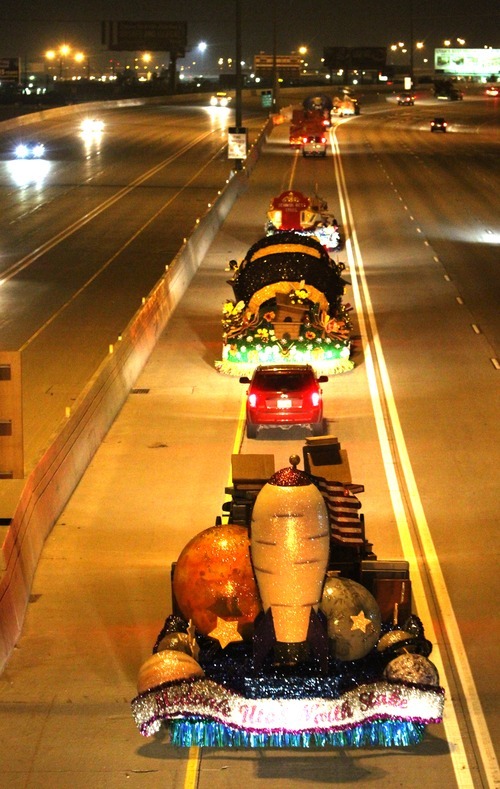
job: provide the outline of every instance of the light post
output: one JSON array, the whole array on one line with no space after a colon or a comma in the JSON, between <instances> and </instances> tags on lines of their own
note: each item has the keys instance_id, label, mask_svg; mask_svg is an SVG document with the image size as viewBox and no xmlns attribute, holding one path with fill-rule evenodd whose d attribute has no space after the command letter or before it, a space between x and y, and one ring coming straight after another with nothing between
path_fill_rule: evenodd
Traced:
<instances>
[{"instance_id":1,"label":"light post","mask_svg":"<svg viewBox=\"0 0 500 789\"><path fill-rule=\"evenodd\" d=\"M46 60L50 62L58 60L58 79L62 81L65 67L66 67L66 62L72 50L71 46L67 44L63 44L56 50L53 49L46 51L45 56ZM77 51L73 56L74 64L81 64L85 61L86 55L81 51ZM89 69L89 65L87 61L87 72Z\"/></svg>"},{"instance_id":2,"label":"light post","mask_svg":"<svg viewBox=\"0 0 500 789\"><path fill-rule=\"evenodd\" d=\"M207 43L204 41L200 41L197 47L201 57L201 71L200 76L203 76L204 64L204 55L207 49Z\"/></svg>"},{"instance_id":3,"label":"light post","mask_svg":"<svg viewBox=\"0 0 500 789\"><path fill-rule=\"evenodd\" d=\"M278 107L279 77L277 62L277 17L276 0L273 0L273 55L272 78L273 87L272 108L275 113Z\"/></svg>"},{"instance_id":4,"label":"light post","mask_svg":"<svg viewBox=\"0 0 500 789\"><path fill-rule=\"evenodd\" d=\"M62 79L63 69L63 59L67 57L72 49L66 43L60 47L59 52L60 57L59 58L59 78Z\"/></svg>"},{"instance_id":5,"label":"light post","mask_svg":"<svg viewBox=\"0 0 500 789\"><path fill-rule=\"evenodd\" d=\"M143 67L145 70L145 74L147 82L151 79L151 75L152 73L150 69L150 64L152 60L152 56L150 53L146 52L142 55Z\"/></svg>"},{"instance_id":6,"label":"light post","mask_svg":"<svg viewBox=\"0 0 500 789\"><path fill-rule=\"evenodd\" d=\"M74 58L75 63L79 65L80 67L85 61L86 57L84 53L80 51L75 53ZM87 59L87 61L87 74L89 70L88 61Z\"/></svg>"}]
</instances>

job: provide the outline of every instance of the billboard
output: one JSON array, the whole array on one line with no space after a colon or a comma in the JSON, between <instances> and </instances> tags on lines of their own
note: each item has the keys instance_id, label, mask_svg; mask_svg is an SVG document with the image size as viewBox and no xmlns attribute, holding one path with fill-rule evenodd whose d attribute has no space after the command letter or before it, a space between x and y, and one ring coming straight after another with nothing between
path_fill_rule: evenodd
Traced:
<instances>
[{"instance_id":1,"label":"billboard","mask_svg":"<svg viewBox=\"0 0 500 789\"><path fill-rule=\"evenodd\" d=\"M458 76L483 76L487 77L500 74L500 49L476 49L454 48L438 48L434 50L434 65L435 71Z\"/></svg>"},{"instance_id":2,"label":"billboard","mask_svg":"<svg viewBox=\"0 0 500 789\"><path fill-rule=\"evenodd\" d=\"M324 63L325 67L331 70L336 70L340 69L349 70L379 70L386 65L387 51L386 47L326 47L324 50Z\"/></svg>"},{"instance_id":3,"label":"billboard","mask_svg":"<svg viewBox=\"0 0 500 789\"><path fill-rule=\"evenodd\" d=\"M302 59L300 55L274 55L261 52L260 54L254 55L254 62L253 69L257 75L262 75L271 74L275 65L278 72L283 75L284 74L296 76L300 75L302 64Z\"/></svg>"},{"instance_id":4,"label":"billboard","mask_svg":"<svg viewBox=\"0 0 500 789\"><path fill-rule=\"evenodd\" d=\"M20 58L0 58L0 83L20 83Z\"/></svg>"},{"instance_id":5,"label":"billboard","mask_svg":"<svg viewBox=\"0 0 500 789\"><path fill-rule=\"evenodd\" d=\"M184 57L187 40L187 22L149 21L105 21L101 23L102 33L102 43L111 51L147 51L168 52L174 57Z\"/></svg>"}]
</instances>

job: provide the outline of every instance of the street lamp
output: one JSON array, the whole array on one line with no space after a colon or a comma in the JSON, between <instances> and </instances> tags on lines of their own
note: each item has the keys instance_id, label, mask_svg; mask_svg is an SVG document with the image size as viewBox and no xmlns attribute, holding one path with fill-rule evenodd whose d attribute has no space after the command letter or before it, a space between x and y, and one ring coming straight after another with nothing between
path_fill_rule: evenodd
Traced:
<instances>
[{"instance_id":1,"label":"street lamp","mask_svg":"<svg viewBox=\"0 0 500 789\"><path fill-rule=\"evenodd\" d=\"M69 56L72 51L71 45L63 44L56 50L52 49L45 52L45 57L47 61L53 61L58 60L58 69L59 73L58 78L62 81L63 75L63 70L65 63L65 61ZM78 50L73 56L74 63L80 64L84 62L86 57L84 53Z\"/></svg>"},{"instance_id":2,"label":"street lamp","mask_svg":"<svg viewBox=\"0 0 500 789\"><path fill-rule=\"evenodd\" d=\"M202 73L204 69L204 55L207 49L208 44L204 41L200 41L197 47L201 57L201 71ZM203 75L201 72L201 76L204 76Z\"/></svg>"}]
</instances>

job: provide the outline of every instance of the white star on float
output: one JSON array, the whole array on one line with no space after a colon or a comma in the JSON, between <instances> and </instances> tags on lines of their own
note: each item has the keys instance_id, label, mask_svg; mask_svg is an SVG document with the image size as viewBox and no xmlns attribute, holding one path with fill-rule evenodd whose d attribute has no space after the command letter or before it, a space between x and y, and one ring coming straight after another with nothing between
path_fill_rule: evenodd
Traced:
<instances>
[{"instance_id":1,"label":"white star on float","mask_svg":"<svg viewBox=\"0 0 500 789\"><path fill-rule=\"evenodd\" d=\"M363 633L367 633L367 628L372 625L371 620L365 617L363 610L362 610L356 615L351 615L350 617L353 623L351 627L351 631L357 630L361 630Z\"/></svg>"},{"instance_id":2,"label":"white star on float","mask_svg":"<svg viewBox=\"0 0 500 789\"><path fill-rule=\"evenodd\" d=\"M235 620L231 621L227 621L218 617L217 618L217 623L215 629L208 633L208 635L218 641L223 649L230 643L244 640L238 630L238 621Z\"/></svg>"}]
</instances>

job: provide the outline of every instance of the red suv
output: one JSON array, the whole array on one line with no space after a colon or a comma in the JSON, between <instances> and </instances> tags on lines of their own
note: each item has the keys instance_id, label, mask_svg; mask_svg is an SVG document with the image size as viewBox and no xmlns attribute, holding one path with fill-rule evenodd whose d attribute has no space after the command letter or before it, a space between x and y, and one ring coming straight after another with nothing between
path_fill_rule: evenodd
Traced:
<instances>
[{"instance_id":1,"label":"red suv","mask_svg":"<svg viewBox=\"0 0 500 789\"><path fill-rule=\"evenodd\" d=\"M317 377L311 365L271 365L257 367L251 379L245 376L240 378L240 383L248 384L246 413L248 438L256 438L259 426L270 426L286 428L295 425L309 425L314 435L322 435L324 427L322 392L320 384L329 380L325 374Z\"/></svg>"}]
</instances>

